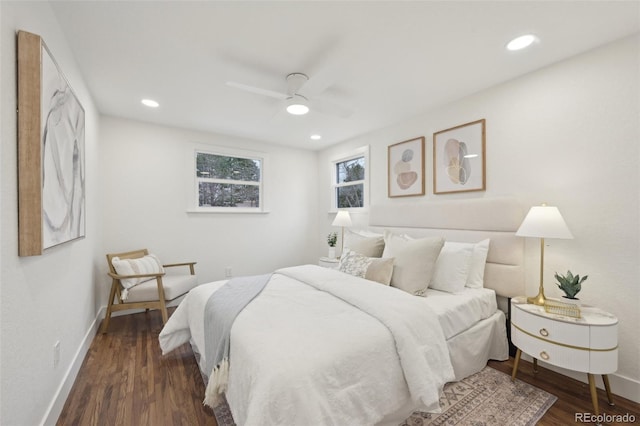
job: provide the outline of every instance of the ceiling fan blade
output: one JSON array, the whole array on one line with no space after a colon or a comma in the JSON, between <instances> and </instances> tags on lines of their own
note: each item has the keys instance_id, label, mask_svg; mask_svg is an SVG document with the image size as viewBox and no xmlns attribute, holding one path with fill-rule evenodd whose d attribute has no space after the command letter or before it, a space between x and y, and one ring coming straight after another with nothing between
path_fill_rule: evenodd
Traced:
<instances>
[{"instance_id":1,"label":"ceiling fan blade","mask_svg":"<svg viewBox=\"0 0 640 426\"><path fill-rule=\"evenodd\" d=\"M310 101L310 106L312 110L320 112L324 114L336 116L342 118L349 118L355 111L352 109L332 102L321 100L313 99L315 100Z\"/></svg>"},{"instance_id":2,"label":"ceiling fan blade","mask_svg":"<svg viewBox=\"0 0 640 426\"><path fill-rule=\"evenodd\" d=\"M244 84L232 81L227 81L226 85L230 87L246 91L252 93L256 94L270 97L283 100L288 99L289 95L282 93L266 89L264 89Z\"/></svg>"}]
</instances>

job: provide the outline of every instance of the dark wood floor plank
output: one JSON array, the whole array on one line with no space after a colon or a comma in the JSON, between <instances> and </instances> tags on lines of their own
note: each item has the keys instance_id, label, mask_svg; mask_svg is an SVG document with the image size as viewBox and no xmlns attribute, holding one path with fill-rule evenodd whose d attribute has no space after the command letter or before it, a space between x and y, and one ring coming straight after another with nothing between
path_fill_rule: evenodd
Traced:
<instances>
[{"instance_id":1,"label":"dark wood floor plank","mask_svg":"<svg viewBox=\"0 0 640 426\"><path fill-rule=\"evenodd\" d=\"M162 356L158 341L158 335L163 325L159 312L152 312L116 317L111 320L108 334L97 334L92 343L56 425L151 425L155 426L194 425L206 425L217 426L212 411L202 405L204 385L190 346L186 344L166 356Z\"/></svg>"},{"instance_id":2,"label":"dark wood floor plank","mask_svg":"<svg viewBox=\"0 0 640 426\"><path fill-rule=\"evenodd\" d=\"M108 335L98 334L92 343L58 421L56 425L130 425L143 426L206 425L217 426L212 411L201 404L205 389L191 347L187 344L162 357L157 338L163 324L158 310L151 312L112 318ZM592 412L589 386L581 382L540 367L538 375L533 373L532 364L522 360L517 378L558 396L558 400L547 412L538 424L542 426L563 426L575 424L575 413ZM640 422L640 405L615 395L616 406L612 407L607 404L606 392L598 391L601 410L608 414L630 414L635 416L636 424ZM504 362L489 361L489 366L510 375L514 363L512 358Z\"/></svg>"}]
</instances>

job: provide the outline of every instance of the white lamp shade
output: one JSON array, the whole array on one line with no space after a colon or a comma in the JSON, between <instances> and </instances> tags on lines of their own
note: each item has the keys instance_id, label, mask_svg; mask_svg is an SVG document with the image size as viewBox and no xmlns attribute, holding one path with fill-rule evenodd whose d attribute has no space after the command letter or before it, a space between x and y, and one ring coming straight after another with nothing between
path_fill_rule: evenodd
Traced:
<instances>
[{"instance_id":1,"label":"white lamp shade","mask_svg":"<svg viewBox=\"0 0 640 426\"><path fill-rule=\"evenodd\" d=\"M350 215L348 211L338 211L338 212L331 226L348 227L352 226Z\"/></svg>"},{"instance_id":2,"label":"white lamp shade","mask_svg":"<svg viewBox=\"0 0 640 426\"><path fill-rule=\"evenodd\" d=\"M533 206L530 210L516 233L517 236L530 237L568 239L574 239L570 231L556 206L544 206Z\"/></svg>"}]
</instances>

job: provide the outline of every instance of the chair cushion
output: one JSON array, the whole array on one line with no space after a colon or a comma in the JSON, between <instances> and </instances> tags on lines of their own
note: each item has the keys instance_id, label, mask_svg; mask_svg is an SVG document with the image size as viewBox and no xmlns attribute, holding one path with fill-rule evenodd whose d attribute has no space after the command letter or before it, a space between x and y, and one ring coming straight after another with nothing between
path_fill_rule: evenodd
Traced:
<instances>
[{"instance_id":1,"label":"chair cushion","mask_svg":"<svg viewBox=\"0 0 640 426\"><path fill-rule=\"evenodd\" d=\"M162 279L165 295L165 300L170 301L186 293L197 285L197 275L164 275ZM137 285L129 289L128 297L126 302L135 302L154 301L158 300L157 281L154 279Z\"/></svg>"},{"instance_id":2,"label":"chair cushion","mask_svg":"<svg viewBox=\"0 0 640 426\"><path fill-rule=\"evenodd\" d=\"M111 262L115 270L118 275L135 275L159 273L163 273L164 271L162 264L158 258L153 253L142 257L129 259L130 258L121 259L118 257L113 257ZM129 289L141 283L156 279L152 278L135 278L121 279L120 282L125 289Z\"/></svg>"}]
</instances>

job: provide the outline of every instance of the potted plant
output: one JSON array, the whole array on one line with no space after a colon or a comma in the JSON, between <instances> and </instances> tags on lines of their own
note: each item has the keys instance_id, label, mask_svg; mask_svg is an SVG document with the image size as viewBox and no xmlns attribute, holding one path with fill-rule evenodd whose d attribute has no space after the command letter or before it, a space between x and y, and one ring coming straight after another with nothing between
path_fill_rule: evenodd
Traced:
<instances>
[{"instance_id":1,"label":"potted plant","mask_svg":"<svg viewBox=\"0 0 640 426\"><path fill-rule=\"evenodd\" d=\"M335 248L337 241L337 234L336 232L332 232L328 234L327 238L327 242L329 246L329 253L328 257L333 259L336 258L336 253Z\"/></svg>"},{"instance_id":2,"label":"potted plant","mask_svg":"<svg viewBox=\"0 0 640 426\"><path fill-rule=\"evenodd\" d=\"M582 278L578 275L573 275L569 269L566 275L560 275L557 273L555 273L555 277L558 282L558 286L566 295L562 297L569 300L566 300L571 303L579 303L579 299L575 296L581 291L581 285L588 277L588 275L583 276Z\"/></svg>"}]
</instances>

